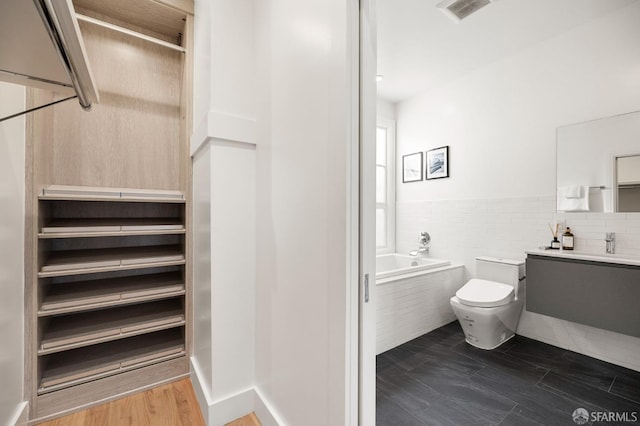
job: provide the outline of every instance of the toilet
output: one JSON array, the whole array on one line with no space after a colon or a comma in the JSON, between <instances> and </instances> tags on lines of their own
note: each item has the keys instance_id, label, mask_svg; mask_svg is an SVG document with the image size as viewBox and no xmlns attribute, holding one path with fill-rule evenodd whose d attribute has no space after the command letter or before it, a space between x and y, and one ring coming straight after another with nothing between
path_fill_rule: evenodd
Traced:
<instances>
[{"instance_id":1,"label":"toilet","mask_svg":"<svg viewBox=\"0 0 640 426\"><path fill-rule=\"evenodd\" d=\"M525 261L486 257L477 257L476 262L476 278L469 280L450 300L451 306L461 325L468 343L479 348L489 350L494 349L514 336L524 302L525 268Z\"/></svg>"}]
</instances>

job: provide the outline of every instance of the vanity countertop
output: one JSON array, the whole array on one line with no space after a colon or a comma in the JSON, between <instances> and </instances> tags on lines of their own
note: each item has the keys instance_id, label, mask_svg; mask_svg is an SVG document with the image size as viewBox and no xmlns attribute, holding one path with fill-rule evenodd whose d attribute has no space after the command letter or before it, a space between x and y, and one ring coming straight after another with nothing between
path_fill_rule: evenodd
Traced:
<instances>
[{"instance_id":1,"label":"vanity countertop","mask_svg":"<svg viewBox=\"0 0 640 426\"><path fill-rule=\"evenodd\" d=\"M640 257L634 257L626 255L608 254L598 254L575 251L562 250L540 249L526 250L527 254L560 258L582 260L596 262L621 264L637 266L640 266Z\"/></svg>"}]
</instances>

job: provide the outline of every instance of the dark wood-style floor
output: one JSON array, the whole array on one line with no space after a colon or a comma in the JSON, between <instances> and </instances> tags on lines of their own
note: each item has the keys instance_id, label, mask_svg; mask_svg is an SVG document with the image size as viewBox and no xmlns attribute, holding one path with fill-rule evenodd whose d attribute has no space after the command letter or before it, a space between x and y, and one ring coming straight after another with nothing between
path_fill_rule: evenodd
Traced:
<instances>
[{"instance_id":1,"label":"dark wood-style floor","mask_svg":"<svg viewBox=\"0 0 640 426\"><path fill-rule=\"evenodd\" d=\"M637 418L640 424L640 373L523 337L517 336L493 351L484 351L468 345L457 321L379 355L377 359L377 426L426 425L573 425L572 413L578 408L584 408L590 412L606 412L627 413L629 420L634 412Z\"/></svg>"}]
</instances>

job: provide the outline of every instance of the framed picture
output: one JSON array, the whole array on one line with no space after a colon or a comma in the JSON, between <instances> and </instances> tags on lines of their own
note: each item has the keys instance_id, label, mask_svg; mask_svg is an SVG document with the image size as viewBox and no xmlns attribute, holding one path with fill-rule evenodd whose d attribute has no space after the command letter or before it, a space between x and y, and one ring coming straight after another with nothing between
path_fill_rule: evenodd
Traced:
<instances>
[{"instance_id":1,"label":"framed picture","mask_svg":"<svg viewBox=\"0 0 640 426\"><path fill-rule=\"evenodd\" d=\"M445 146L433 149L426 152L426 180L433 179L444 178L449 177L449 146Z\"/></svg>"},{"instance_id":2,"label":"framed picture","mask_svg":"<svg viewBox=\"0 0 640 426\"><path fill-rule=\"evenodd\" d=\"M422 181L423 169L423 153L421 152L405 155L402 158L402 175L403 183L412 182Z\"/></svg>"}]
</instances>

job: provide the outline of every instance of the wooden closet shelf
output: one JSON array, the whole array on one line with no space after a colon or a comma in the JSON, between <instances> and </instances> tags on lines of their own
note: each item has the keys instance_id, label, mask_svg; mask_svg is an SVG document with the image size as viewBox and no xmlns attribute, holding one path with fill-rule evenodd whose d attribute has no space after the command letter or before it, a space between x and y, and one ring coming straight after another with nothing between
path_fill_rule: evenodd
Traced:
<instances>
[{"instance_id":1,"label":"wooden closet shelf","mask_svg":"<svg viewBox=\"0 0 640 426\"><path fill-rule=\"evenodd\" d=\"M184 309L180 300L173 299L155 302L78 314L66 315L51 318L43 333L38 354L43 355L128 337L185 325Z\"/></svg>"},{"instance_id":2,"label":"wooden closet shelf","mask_svg":"<svg viewBox=\"0 0 640 426\"><path fill-rule=\"evenodd\" d=\"M152 202L175 203L185 203L185 198L183 193L179 191L151 190L123 188L85 187L58 185L53 185L43 189L39 197L40 200L75 200L98 201L117 201Z\"/></svg>"},{"instance_id":3,"label":"wooden closet shelf","mask_svg":"<svg viewBox=\"0 0 640 426\"><path fill-rule=\"evenodd\" d=\"M143 235L162 234L185 234L185 227L180 218L110 218L108 219L60 219L54 220L43 226L42 231L38 235L40 239L53 238L73 238L107 236Z\"/></svg>"},{"instance_id":4,"label":"wooden closet shelf","mask_svg":"<svg viewBox=\"0 0 640 426\"><path fill-rule=\"evenodd\" d=\"M142 367L185 355L184 339L180 329L170 329L140 336L95 345L46 356L46 360L40 382L38 394L42 394Z\"/></svg>"},{"instance_id":5,"label":"wooden closet shelf","mask_svg":"<svg viewBox=\"0 0 640 426\"><path fill-rule=\"evenodd\" d=\"M170 273L153 274L98 280L53 284L48 287L38 313L40 317L67 313L78 312L100 308L123 305L161 299L178 296L185 294L185 288L184 281L180 273L172 272Z\"/></svg>"},{"instance_id":6,"label":"wooden closet shelf","mask_svg":"<svg viewBox=\"0 0 640 426\"><path fill-rule=\"evenodd\" d=\"M184 32L184 21L187 13L194 14L193 1L175 0L164 0L158 1L146 0L133 2L129 0L111 0L107 2L100 0L74 0L74 5L81 10L86 9L99 14L109 16L125 23L125 26L130 24L142 29L161 34L172 39L176 38L177 34Z\"/></svg>"},{"instance_id":7,"label":"wooden closet shelf","mask_svg":"<svg viewBox=\"0 0 640 426\"><path fill-rule=\"evenodd\" d=\"M51 252L38 274L39 278L118 270L135 269L143 267L176 265L185 263L185 255L180 245L171 245L169 246L152 246L94 249Z\"/></svg>"}]
</instances>

